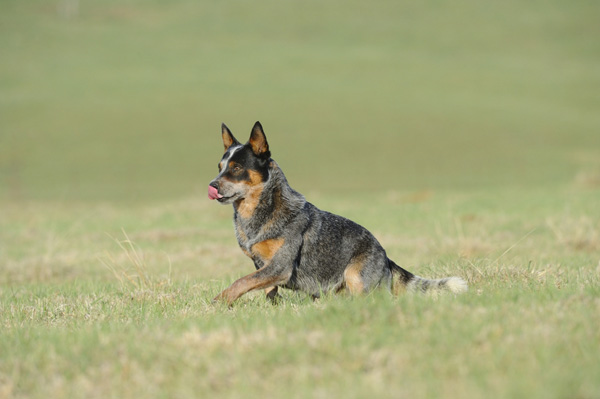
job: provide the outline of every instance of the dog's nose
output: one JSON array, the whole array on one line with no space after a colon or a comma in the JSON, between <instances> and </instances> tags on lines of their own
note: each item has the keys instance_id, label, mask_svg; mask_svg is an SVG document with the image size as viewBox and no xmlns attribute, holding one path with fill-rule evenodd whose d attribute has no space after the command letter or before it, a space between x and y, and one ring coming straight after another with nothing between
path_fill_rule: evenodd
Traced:
<instances>
[{"instance_id":1,"label":"dog's nose","mask_svg":"<svg viewBox=\"0 0 600 399\"><path fill-rule=\"evenodd\" d=\"M212 200L219 199L223 198L223 197L220 193L219 195L218 189L219 185L214 181L213 182L209 183L208 192L208 198Z\"/></svg>"}]
</instances>

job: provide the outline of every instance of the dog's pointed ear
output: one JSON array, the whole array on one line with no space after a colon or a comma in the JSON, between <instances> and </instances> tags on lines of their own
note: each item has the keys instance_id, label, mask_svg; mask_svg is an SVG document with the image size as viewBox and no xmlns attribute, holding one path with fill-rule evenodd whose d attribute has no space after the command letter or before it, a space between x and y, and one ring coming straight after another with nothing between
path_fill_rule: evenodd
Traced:
<instances>
[{"instance_id":1,"label":"dog's pointed ear","mask_svg":"<svg viewBox=\"0 0 600 399\"><path fill-rule=\"evenodd\" d=\"M236 138L233 135L227 126L223 123L222 126L222 137L224 146L224 150L225 152L233 145L238 145L240 144Z\"/></svg>"},{"instance_id":2,"label":"dog's pointed ear","mask_svg":"<svg viewBox=\"0 0 600 399\"><path fill-rule=\"evenodd\" d=\"M253 128L250 136L249 143L252 149L253 153L257 156L261 158L266 159L270 158L270 153L268 143L261 124L257 121Z\"/></svg>"}]
</instances>

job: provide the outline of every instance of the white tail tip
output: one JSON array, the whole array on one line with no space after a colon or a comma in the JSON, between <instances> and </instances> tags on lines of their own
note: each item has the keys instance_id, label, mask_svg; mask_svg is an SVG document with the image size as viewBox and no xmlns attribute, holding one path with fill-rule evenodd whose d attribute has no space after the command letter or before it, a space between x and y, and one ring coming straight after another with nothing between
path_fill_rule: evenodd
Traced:
<instances>
[{"instance_id":1,"label":"white tail tip","mask_svg":"<svg viewBox=\"0 0 600 399\"><path fill-rule=\"evenodd\" d=\"M459 277L451 277L446 281L445 286L450 292L455 293L462 293L467 291L468 290L468 286L466 282L466 281Z\"/></svg>"}]
</instances>

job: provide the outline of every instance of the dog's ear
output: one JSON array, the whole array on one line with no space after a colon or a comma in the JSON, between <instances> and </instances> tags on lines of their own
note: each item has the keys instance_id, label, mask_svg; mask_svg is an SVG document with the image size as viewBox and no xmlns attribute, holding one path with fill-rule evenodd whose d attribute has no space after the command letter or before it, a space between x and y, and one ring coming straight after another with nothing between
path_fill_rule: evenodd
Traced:
<instances>
[{"instance_id":1,"label":"dog's ear","mask_svg":"<svg viewBox=\"0 0 600 399\"><path fill-rule=\"evenodd\" d=\"M224 150L225 152L233 145L238 145L240 144L236 138L233 135L227 126L223 123L222 126L222 137L224 146Z\"/></svg>"},{"instance_id":2,"label":"dog's ear","mask_svg":"<svg viewBox=\"0 0 600 399\"><path fill-rule=\"evenodd\" d=\"M270 153L268 143L261 124L257 121L254 126L251 132L249 143L251 146L253 153L257 156L261 158L266 159L270 158Z\"/></svg>"}]
</instances>

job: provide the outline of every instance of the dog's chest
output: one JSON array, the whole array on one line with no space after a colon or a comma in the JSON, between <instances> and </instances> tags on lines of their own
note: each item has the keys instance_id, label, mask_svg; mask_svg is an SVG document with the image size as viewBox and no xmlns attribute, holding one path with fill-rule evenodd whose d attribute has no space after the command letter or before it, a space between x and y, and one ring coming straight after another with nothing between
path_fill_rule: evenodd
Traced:
<instances>
[{"instance_id":1,"label":"dog's chest","mask_svg":"<svg viewBox=\"0 0 600 399\"><path fill-rule=\"evenodd\" d=\"M281 249L285 242L284 237L272 237L273 233L271 230L269 235L265 235L261 228L257 231L250 226L246 226L243 221L236 219L235 222L235 230L238 243L245 255L252 259L257 267L261 267L266 264L270 263L274 256Z\"/></svg>"},{"instance_id":2,"label":"dog's chest","mask_svg":"<svg viewBox=\"0 0 600 399\"><path fill-rule=\"evenodd\" d=\"M253 258L252 253L252 246L257 242L258 234L253 231L248 225L241 220L238 216L234 221L235 231L236 236L239 245L242 250L248 257Z\"/></svg>"},{"instance_id":3,"label":"dog's chest","mask_svg":"<svg viewBox=\"0 0 600 399\"><path fill-rule=\"evenodd\" d=\"M236 237L240 247L243 249L241 250L249 251L249 244L250 240L248 237L247 233L243 227L240 223L236 221L234 224Z\"/></svg>"}]
</instances>

